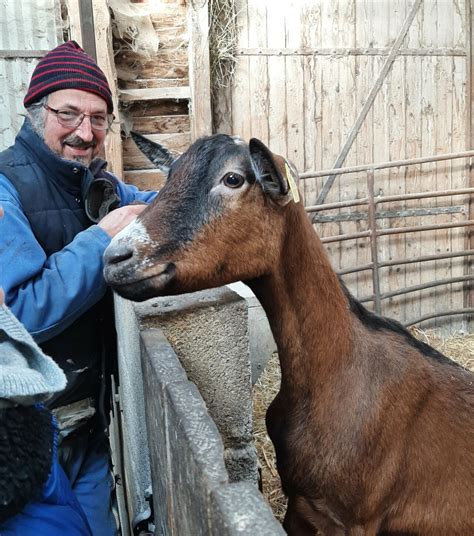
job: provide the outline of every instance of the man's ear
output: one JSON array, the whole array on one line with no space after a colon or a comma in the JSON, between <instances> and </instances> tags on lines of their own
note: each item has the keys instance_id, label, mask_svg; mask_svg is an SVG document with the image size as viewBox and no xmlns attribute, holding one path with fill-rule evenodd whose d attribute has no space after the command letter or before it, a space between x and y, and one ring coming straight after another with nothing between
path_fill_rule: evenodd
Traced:
<instances>
[{"instance_id":1,"label":"man's ear","mask_svg":"<svg viewBox=\"0 0 474 536\"><path fill-rule=\"evenodd\" d=\"M167 175L172 164L180 155L172 152L158 143L154 142L143 136L133 131L130 131L130 135L143 154L161 171Z\"/></svg>"},{"instance_id":2,"label":"man's ear","mask_svg":"<svg viewBox=\"0 0 474 536\"><path fill-rule=\"evenodd\" d=\"M286 205L290 201L299 202L299 195L296 182L297 178L296 172L284 157L273 153L258 139L252 138L249 143L249 150L252 163L257 180L262 186L263 190L273 201L282 206Z\"/></svg>"}]
</instances>

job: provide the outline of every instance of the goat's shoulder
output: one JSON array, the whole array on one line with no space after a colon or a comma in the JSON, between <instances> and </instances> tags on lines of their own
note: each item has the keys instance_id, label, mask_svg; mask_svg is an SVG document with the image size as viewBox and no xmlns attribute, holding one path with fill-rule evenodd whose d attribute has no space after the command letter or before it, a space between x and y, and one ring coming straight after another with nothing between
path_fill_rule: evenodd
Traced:
<instances>
[{"instance_id":1,"label":"goat's shoulder","mask_svg":"<svg viewBox=\"0 0 474 536\"><path fill-rule=\"evenodd\" d=\"M407 355L419 355L423 358L430 360L442 367L452 367L460 371L467 371L458 363L450 359L440 352L428 344L418 339L399 322L393 319L379 315L368 310L350 293L345 285L341 282L342 286L348 300L350 311L361 323L370 334L387 338L387 340L397 341L401 344L407 345L408 349L414 350L416 352L408 352Z\"/></svg>"}]
</instances>

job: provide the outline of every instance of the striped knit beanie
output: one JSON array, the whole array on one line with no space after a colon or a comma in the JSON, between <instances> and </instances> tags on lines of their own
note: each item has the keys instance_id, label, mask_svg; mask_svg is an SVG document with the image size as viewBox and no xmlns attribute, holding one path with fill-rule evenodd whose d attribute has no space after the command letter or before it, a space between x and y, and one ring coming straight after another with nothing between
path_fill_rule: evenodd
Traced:
<instances>
[{"instance_id":1,"label":"striped knit beanie","mask_svg":"<svg viewBox=\"0 0 474 536\"><path fill-rule=\"evenodd\" d=\"M25 109L45 96L53 92L64 89L77 89L93 93L101 97L106 101L109 113L113 112L113 104L111 91L105 75L93 59L74 41L68 41L52 50L39 61L33 73L27 93L24 99Z\"/></svg>"}]
</instances>

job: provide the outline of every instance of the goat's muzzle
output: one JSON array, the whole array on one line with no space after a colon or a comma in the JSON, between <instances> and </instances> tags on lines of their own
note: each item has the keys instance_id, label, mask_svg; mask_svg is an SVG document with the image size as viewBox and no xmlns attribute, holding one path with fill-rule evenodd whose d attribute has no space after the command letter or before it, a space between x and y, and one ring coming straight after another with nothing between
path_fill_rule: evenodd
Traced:
<instances>
[{"instance_id":1,"label":"goat's muzzle","mask_svg":"<svg viewBox=\"0 0 474 536\"><path fill-rule=\"evenodd\" d=\"M147 263L128 241L120 240L113 240L104 253L104 276L107 283L122 297L135 301L142 301L161 294L176 273L176 268L173 262L155 263Z\"/></svg>"}]
</instances>

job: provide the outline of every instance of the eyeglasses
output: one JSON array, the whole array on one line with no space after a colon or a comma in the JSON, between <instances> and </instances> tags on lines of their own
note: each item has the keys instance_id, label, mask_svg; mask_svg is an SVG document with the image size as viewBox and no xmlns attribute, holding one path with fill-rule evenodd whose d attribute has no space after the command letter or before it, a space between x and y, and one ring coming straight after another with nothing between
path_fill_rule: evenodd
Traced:
<instances>
[{"instance_id":1,"label":"eyeglasses","mask_svg":"<svg viewBox=\"0 0 474 536\"><path fill-rule=\"evenodd\" d=\"M85 117L90 117L91 128L95 130L107 130L112 125L114 118L113 114L109 114L105 115L101 114L89 114L81 113L71 110L57 110L45 104L42 106L48 111L56 115L59 124L67 128L78 128L82 123Z\"/></svg>"}]
</instances>

